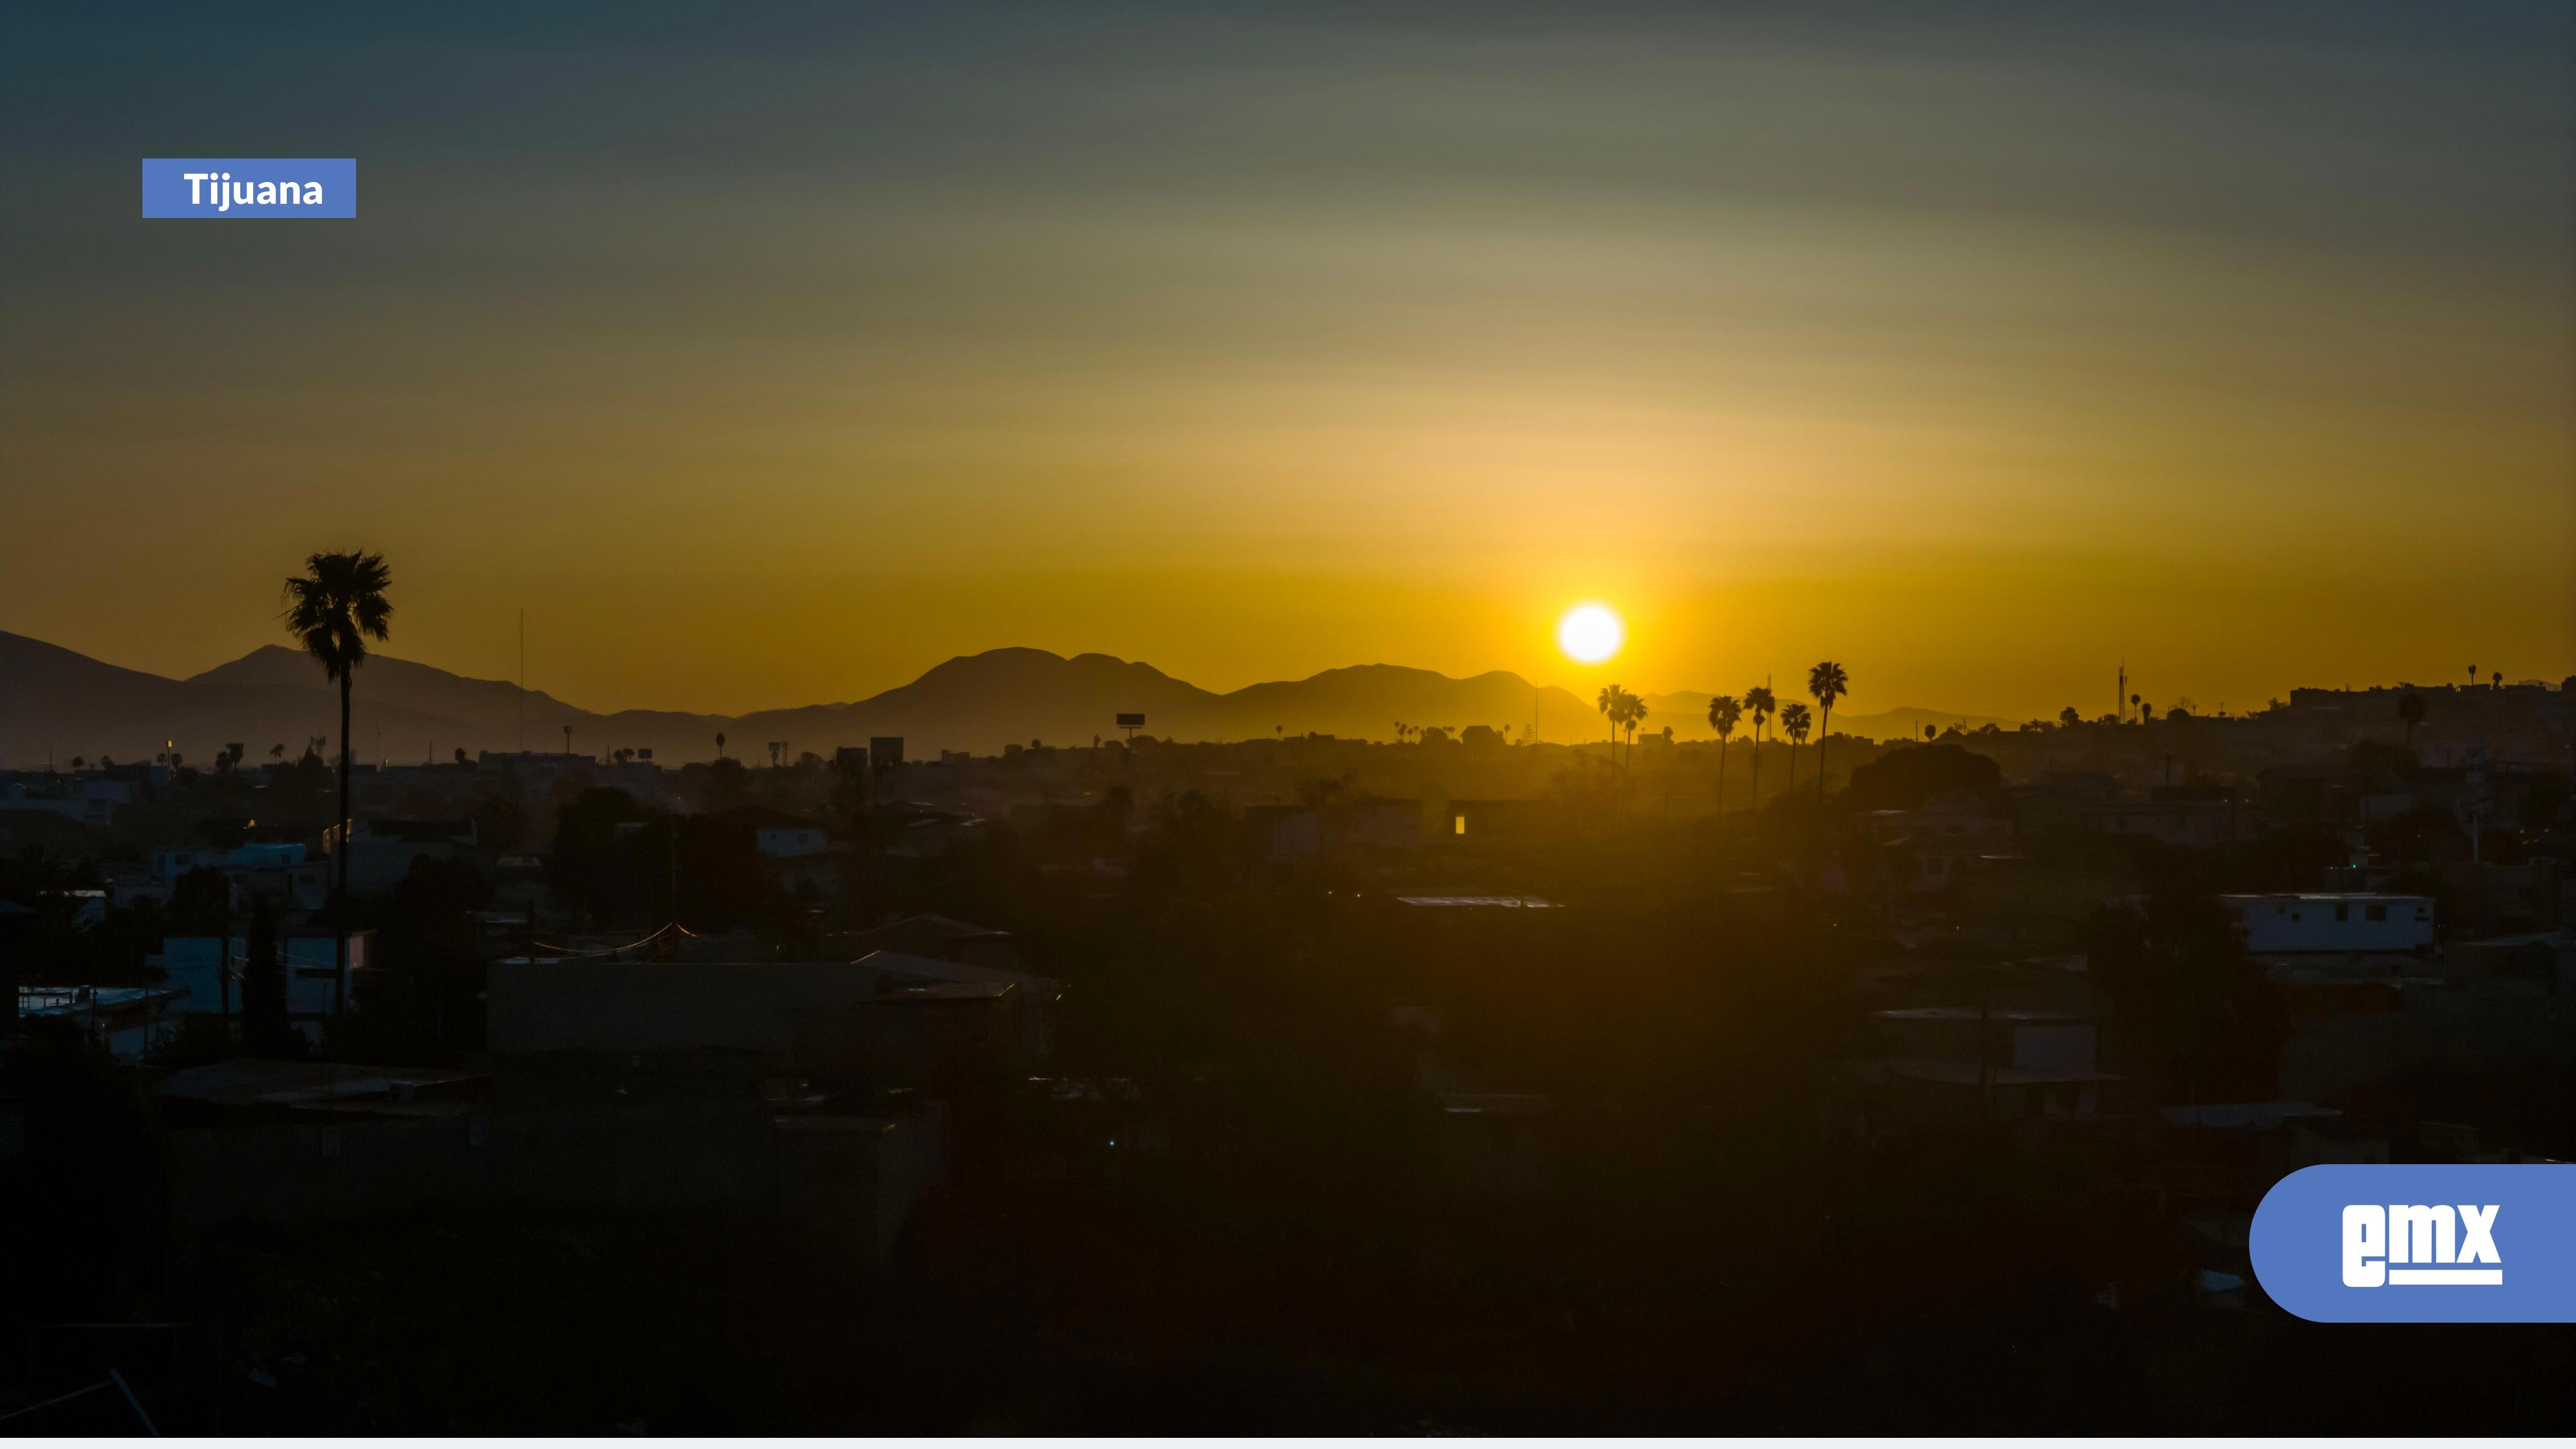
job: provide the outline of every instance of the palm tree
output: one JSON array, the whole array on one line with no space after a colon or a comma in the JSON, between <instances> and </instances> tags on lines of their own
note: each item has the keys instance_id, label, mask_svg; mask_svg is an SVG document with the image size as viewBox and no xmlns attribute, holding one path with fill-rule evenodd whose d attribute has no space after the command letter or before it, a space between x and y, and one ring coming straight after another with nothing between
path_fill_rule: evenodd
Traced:
<instances>
[{"instance_id":1,"label":"palm tree","mask_svg":"<svg viewBox=\"0 0 2576 1449\"><path fill-rule=\"evenodd\" d=\"M1598 691L1596 697L1596 707L1609 723L1610 739L1613 746L1613 761L1615 765L1616 747L1623 690L1615 684L1606 684Z\"/></svg>"},{"instance_id":2,"label":"palm tree","mask_svg":"<svg viewBox=\"0 0 2576 1449\"><path fill-rule=\"evenodd\" d=\"M1818 789L1820 798L1824 790L1826 746L1829 739L1830 712L1835 702L1848 694L1848 674L1839 663L1828 660L1813 666L1808 677L1808 692L1818 703L1821 712L1818 727L1819 759Z\"/></svg>"},{"instance_id":3,"label":"palm tree","mask_svg":"<svg viewBox=\"0 0 2576 1449\"><path fill-rule=\"evenodd\" d=\"M326 678L339 684L341 711L341 738L337 837L333 854L336 862L335 917L344 914L348 884L351 772L351 719L354 672L367 658L367 639L387 640L391 606L385 595L391 579L382 555L354 552L311 554L305 574L286 580L286 627L325 668ZM347 972L347 933L344 921L336 929L334 1013L345 1004Z\"/></svg>"},{"instance_id":4,"label":"palm tree","mask_svg":"<svg viewBox=\"0 0 2576 1449\"><path fill-rule=\"evenodd\" d=\"M2426 713L2426 702L2421 694L2410 689L2401 695L2397 702L2396 711L2405 728L2406 747L2411 751L2412 731L2421 723Z\"/></svg>"},{"instance_id":5,"label":"palm tree","mask_svg":"<svg viewBox=\"0 0 2576 1449\"><path fill-rule=\"evenodd\" d=\"M1717 796L1719 811L1723 811L1724 797L1724 778L1729 740L1742 712L1742 704L1730 695L1716 695L1711 698L1708 707L1708 721L1719 737L1721 749Z\"/></svg>"},{"instance_id":6,"label":"palm tree","mask_svg":"<svg viewBox=\"0 0 2576 1449\"><path fill-rule=\"evenodd\" d=\"M1649 712L1641 696L1632 693L1626 695L1624 702L1624 718L1629 737L1628 747L1630 762L1633 766L1633 748L1637 729Z\"/></svg>"},{"instance_id":7,"label":"palm tree","mask_svg":"<svg viewBox=\"0 0 2576 1449\"><path fill-rule=\"evenodd\" d=\"M1753 745L1755 752L1753 759L1748 808L1758 808L1759 771L1763 728L1777 707L1771 688L1766 684L1748 689L1743 697L1744 709L1753 716Z\"/></svg>"},{"instance_id":8,"label":"palm tree","mask_svg":"<svg viewBox=\"0 0 2576 1449\"><path fill-rule=\"evenodd\" d=\"M726 735L722 732L718 732L715 736L719 760L725 758L724 753L726 741Z\"/></svg>"},{"instance_id":9,"label":"palm tree","mask_svg":"<svg viewBox=\"0 0 2576 1449\"><path fill-rule=\"evenodd\" d=\"M1794 793L1795 757L1798 748L1808 734L1812 723L1810 712L1803 702L1792 701L1781 707L1780 722L1783 731L1791 740L1792 746L1789 764L1791 775L1791 793Z\"/></svg>"}]
</instances>

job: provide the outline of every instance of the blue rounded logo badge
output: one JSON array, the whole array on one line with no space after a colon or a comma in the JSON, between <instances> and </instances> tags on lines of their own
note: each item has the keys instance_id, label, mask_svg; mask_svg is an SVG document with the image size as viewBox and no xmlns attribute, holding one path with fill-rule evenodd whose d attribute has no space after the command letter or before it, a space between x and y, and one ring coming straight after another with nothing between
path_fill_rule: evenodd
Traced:
<instances>
[{"instance_id":1,"label":"blue rounded logo badge","mask_svg":"<svg viewBox=\"0 0 2576 1449\"><path fill-rule=\"evenodd\" d=\"M2576 1164L2343 1164L2306 1167L2276 1183L2256 1210L2249 1241L2251 1259L2262 1288L2286 1311L2317 1322L2576 1322Z\"/></svg>"}]
</instances>

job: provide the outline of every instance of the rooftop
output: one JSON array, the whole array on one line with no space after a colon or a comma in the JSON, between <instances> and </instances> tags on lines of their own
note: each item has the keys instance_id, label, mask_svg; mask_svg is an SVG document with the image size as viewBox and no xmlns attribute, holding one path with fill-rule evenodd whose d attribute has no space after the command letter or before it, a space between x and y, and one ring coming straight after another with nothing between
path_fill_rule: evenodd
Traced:
<instances>
[{"instance_id":1,"label":"rooftop","mask_svg":"<svg viewBox=\"0 0 2576 1449\"><path fill-rule=\"evenodd\" d=\"M1955 1006L1883 1009L1870 1013L1875 1018L1894 1020L1953 1021L1985 1021L2017 1023L2081 1023L2090 1019L2073 1013L2038 1010L2012 1009L1985 1010L1977 1007Z\"/></svg>"},{"instance_id":2,"label":"rooftop","mask_svg":"<svg viewBox=\"0 0 2576 1449\"><path fill-rule=\"evenodd\" d=\"M232 1106L341 1106L376 1101L410 1101L456 1091L463 1084L481 1080L478 1073L443 1068L362 1066L325 1062L237 1060L177 1072L163 1080L160 1090L164 1097Z\"/></svg>"}]
</instances>

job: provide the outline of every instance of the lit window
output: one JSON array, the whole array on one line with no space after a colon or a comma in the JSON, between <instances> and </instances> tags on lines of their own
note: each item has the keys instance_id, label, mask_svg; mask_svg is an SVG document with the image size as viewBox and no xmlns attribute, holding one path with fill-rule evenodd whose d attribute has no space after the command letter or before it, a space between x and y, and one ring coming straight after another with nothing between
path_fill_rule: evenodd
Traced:
<instances>
[{"instance_id":1,"label":"lit window","mask_svg":"<svg viewBox=\"0 0 2576 1449\"><path fill-rule=\"evenodd\" d=\"M1466 819L1462 814L1454 817L1453 823L1455 834L1463 836L1466 832Z\"/></svg>"}]
</instances>

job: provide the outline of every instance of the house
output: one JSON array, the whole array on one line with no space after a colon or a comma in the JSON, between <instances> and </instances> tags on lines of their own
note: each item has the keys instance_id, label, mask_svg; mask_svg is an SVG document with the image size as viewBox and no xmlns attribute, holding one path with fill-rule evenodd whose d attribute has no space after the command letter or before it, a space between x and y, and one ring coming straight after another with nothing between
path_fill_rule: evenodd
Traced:
<instances>
[{"instance_id":1,"label":"house","mask_svg":"<svg viewBox=\"0 0 2576 1449\"><path fill-rule=\"evenodd\" d=\"M450 860L477 845L477 828L472 820L362 819L350 830L347 841L349 890L358 894L376 894L400 882L420 859Z\"/></svg>"},{"instance_id":2,"label":"house","mask_svg":"<svg viewBox=\"0 0 2576 1449\"><path fill-rule=\"evenodd\" d=\"M1442 813L1446 820L1433 833L1444 842L1465 845L1540 845L1576 837L1575 812L1563 801L1543 799L1452 799Z\"/></svg>"},{"instance_id":3,"label":"house","mask_svg":"<svg viewBox=\"0 0 2576 1449\"><path fill-rule=\"evenodd\" d=\"M112 824L117 810L140 799L141 782L131 770L111 774L87 772L68 777L39 778L31 774L9 783L0 796L0 808L49 813L90 826L104 827Z\"/></svg>"},{"instance_id":4,"label":"house","mask_svg":"<svg viewBox=\"0 0 2576 1449\"><path fill-rule=\"evenodd\" d=\"M301 1062L236 1061L172 1074L161 1086L172 1226L189 1233L237 1221L296 1223L351 1220L439 1205L513 1204L548 1211L726 1211L799 1227L867 1262L884 1258L919 1199L946 1180L946 1113L937 1103L835 1098L725 1070L727 1064L622 1058L498 1060L490 1073Z\"/></svg>"},{"instance_id":5,"label":"house","mask_svg":"<svg viewBox=\"0 0 2576 1449\"><path fill-rule=\"evenodd\" d=\"M1268 859L1274 863L1307 858L1327 850L1413 850L1423 845L1423 802L1418 799L1367 799L1344 804L1251 806L1244 813Z\"/></svg>"},{"instance_id":6,"label":"house","mask_svg":"<svg viewBox=\"0 0 2576 1449\"><path fill-rule=\"evenodd\" d=\"M289 1021L309 1040L319 1045L322 1027L370 965L374 932L361 930L348 935L346 977L340 975L337 936L292 933L279 942ZM160 953L146 956L146 964L164 972L164 985L173 993L173 1016L238 1016L242 1006L242 980L248 958L248 942L244 936L199 936L165 936Z\"/></svg>"},{"instance_id":7,"label":"house","mask_svg":"<svg viewBox=\"0 0 2576 1449\"><path fill-rule=\"evenodd\" d=\"M2219 903L2239 920L2248 951L2259 954L2310 952L2406 952L2432 946L2435 938L2434 902L2430 897L2357 892L2348 893L2221 895Z\"/></svg>"},{"instance_id":8,"label":"house","mask_svg":"<svg viewBox=\"0 0 2576 1449\"><path fill-rule=\"evenodd\" d=\"M161 847L150 853L148 871L112 876L109 887L119 907L146 899L168 902L181 879L197 869L212 869L224 876L230 888L230 909L247 911L250 895L263 895L297 909L318 909L328 899L330 863L311 855L301 842L253 842L225 849L197 847Z\"/></svg>"},{"instance_id":9,"label":"house","mask_svg":"<svg viewBox=\"0 0 2576 1449\"><path fill-rule=\"evenodd\" d=\"M16 988L16 1010L20 1022L45 1022L66 1025L122 1061L135 1061L168 1038L176 1028L170 1006L181 993L164 988L75 985L47 987L24 986Z\"/></svg>"},{"instance_id":10,"label":"house","mask_svg":"<svg viewBox=\"0 0 2576 1449\"><path fill-rule=\"evenodd\" d=\"M2257 838L2268 826L2268 817L2233 799L2160 798L2145 800L2118 800L2077 806L2073 813L2081 828L2091 834L2144 835L2178 847L2204 848Z\"/></svg>"},{"instance_id":11,"label":"house","mask_svg":"<svg viewBox=\"0 0 2576 1449\"><path fill-rule=\"evenodd\" d=\"M494 1054L720 1055L740 1058L756 1071L862 1081L876 1087L919 1086L955 1069L1022 1068L1046 1055L1059 983L1027 973L880 951L854 961L646 960L586 957L512 958L492 964L488 988L488 1042Z\"/></svg>"},{"instance_id":12,"label":"house","mask_svg":"<svg viewBox=\"0 0 2576 1449\"><path fill-rule=\"evenodd\" d=\"M1870 1023L1886 1054L1863 1070L1878 1119L1893 1126L1959 1126L2006 1121L2091 1122L2123 1113L2130 1105L2131 1079L2097 1069L2095 1022L2073 1012L1956 1005L1890 1009L1870 1013Z\"/></svg>"},{"instance_id":13,"label":"house","mask_svg":"<svg viewBox=\"0 0 2576 1449\"><path fill-rule=\"evenodd\" d=\"M918 957L1011 970L1021 966L1016 942L1010 933L935 914L923 914L892 921L870 930L833 936L830 943L834 950L857 956L883 951Z\"/></svg>"}]
</instances>

